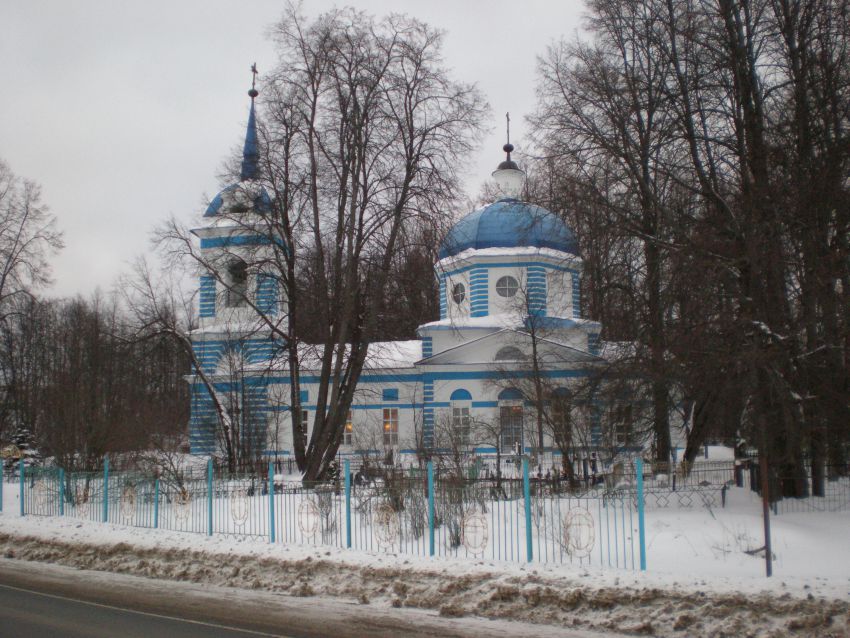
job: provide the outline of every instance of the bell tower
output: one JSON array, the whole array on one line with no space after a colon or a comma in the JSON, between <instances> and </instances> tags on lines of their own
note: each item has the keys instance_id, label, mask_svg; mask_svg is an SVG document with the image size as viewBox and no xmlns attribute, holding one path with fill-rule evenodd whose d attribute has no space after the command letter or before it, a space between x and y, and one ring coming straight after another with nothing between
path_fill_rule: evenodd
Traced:
<instances>
[{"instance_id":1,"label":"bell tower","mask_svg":"<svg viewBox=\"0 0 850 638\"><path fill-rule=\"evenodd\" d=\"M192 411L190 423L190 447L193 454L212 454L221 444L221 426L227 424L230 433L237 432L248 437L252 446L264 445L266 414L266 373L274 363L281 342L275 335L285 334L287 317L274 251L284 248L275 238L269 218L274 202L263 185L260 167L260 149L255 108L257 70L252 65L252 86L248 93L251 101L238 181L226 187L213 198L203 215L203 224L191 231L201 242L197 254L198 270L198 327L190 333L198 368L192 379Z\"/></svg>"}]
</instances>

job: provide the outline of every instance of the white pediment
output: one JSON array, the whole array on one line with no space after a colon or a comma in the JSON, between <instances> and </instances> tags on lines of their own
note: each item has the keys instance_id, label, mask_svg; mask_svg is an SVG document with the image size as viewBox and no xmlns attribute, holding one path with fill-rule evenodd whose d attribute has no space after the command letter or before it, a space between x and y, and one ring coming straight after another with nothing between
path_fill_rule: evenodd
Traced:
<instances>
[{"instance_id":1,"label":"white pediment","mask_svg":"<svg viewBox=\"0 0 850 638\"><path fill-rule=\"evenodd\" d=\"M448 349L420 361L418 365L458 365L485 364L510 367L527 365L531 360L535 342L527 332L506 328ZM547 338L538 337L536 346L538 363L547 368L556 368L574 364L601 362L601 358L575 346Z\"/></svg>"}]
</instances>

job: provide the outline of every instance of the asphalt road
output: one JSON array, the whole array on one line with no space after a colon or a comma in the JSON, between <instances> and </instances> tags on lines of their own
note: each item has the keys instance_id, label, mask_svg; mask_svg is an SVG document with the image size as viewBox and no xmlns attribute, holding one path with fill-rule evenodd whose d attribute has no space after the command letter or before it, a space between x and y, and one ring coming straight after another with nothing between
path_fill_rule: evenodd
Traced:
<instances>
[{"instance_id":1,"label":"asphalt road","mask_svg":"<svg viewBox=\"0 0 850 638\"><path fill-rule=\"evenodd\" d=\"M361 605L356 602L312 597L299 598L272 593L184 582L164 581L116 573L89 571L51 564L0 558L0 637L29 638L190 638L247 638L253 636L280 636L286 638L314 638L330 636L334 638L394 638L401 635L407 638L491 638L502 634L518 638L599 638L599 633L565 628L469 617L461 618L444 618L432 611L411 608L397 609L384 605Z\"/></svg>"},{"instance_id":2,"label":"asphalt road","mask_svg":"<svg viewBox=\"0 0 850 638\"><path fill-rule=\"evenodd\" d=\"M177 618L73 599L0 584L0 625L5 635L13 635L22 638L44 638L48 637L75 638L112 638L118 636L129 638L144 637L205 638L244 638L252 636L265 636L282 635L257 632L197 621Z\"/></svg>"}]
</instances>

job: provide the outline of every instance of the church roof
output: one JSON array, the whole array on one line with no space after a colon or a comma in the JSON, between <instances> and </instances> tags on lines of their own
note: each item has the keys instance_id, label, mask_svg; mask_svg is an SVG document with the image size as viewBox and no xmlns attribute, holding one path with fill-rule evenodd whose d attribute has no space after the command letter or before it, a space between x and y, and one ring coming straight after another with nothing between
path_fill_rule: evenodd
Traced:
<instances>
[{"instance_id":1,"label":"church roof","mask_svg":"<svg viewBox=\"0 0 850 638\"><path fill-rule=\"evenodd\" d=\"M578 244L573 233L560 218L544 208L515 199L504 198L471 213L460 220L450 231L441 245L439 252L440 260L469 249L531 247L542 248L549 248L574 255L578 255Z\"/></svg>"}]
</instances>

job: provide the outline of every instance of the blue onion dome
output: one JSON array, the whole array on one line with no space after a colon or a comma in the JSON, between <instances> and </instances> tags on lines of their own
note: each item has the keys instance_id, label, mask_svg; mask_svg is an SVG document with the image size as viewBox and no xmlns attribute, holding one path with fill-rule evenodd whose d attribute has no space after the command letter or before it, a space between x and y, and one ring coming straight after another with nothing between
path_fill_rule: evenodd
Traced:
<instances>
[{"instance_id":1,"label":"blue onion dome","mask_svg":"<svg viewBox=\"0 0 850 638\"><path fill-rule=\"evenodd\" d=\"M503 248L548 248L571 254L578 255L578 244L574 234L560 218L544 208L512 198L503 198L469 214L460 220L450 231L440 246L439 255L440 259L456 255L468 249Z\"/></svg>"}]
</instances>

